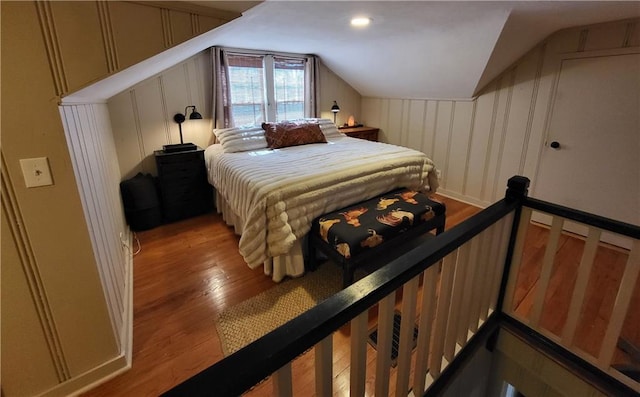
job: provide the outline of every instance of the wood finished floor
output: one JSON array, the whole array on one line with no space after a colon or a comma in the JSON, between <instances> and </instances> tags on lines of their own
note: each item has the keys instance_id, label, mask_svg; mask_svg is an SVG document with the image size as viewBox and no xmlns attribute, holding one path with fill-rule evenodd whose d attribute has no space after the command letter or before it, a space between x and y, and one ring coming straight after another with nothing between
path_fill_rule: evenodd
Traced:
<instances>
[{"instance_id":1,"label":"wood finished floor","mask_svg":"<svg viewBox=\"0 0 640 397\"><path fill-rule=\"evenodd\" d=\"M273 281L260 270L250 270L237 251L238 238L217 214L208 214L138 233L142 251L134 257L134 297L133 364L130 370L87 392L83 396L156 396L223 358L214 320L223 309L241 302L273 286ZM593 295L583 318L584 324L598 323L584 328L590 331L578 337L587 352L594 334L601 333L612 306L611 297L598 297L597 292L619 282L621 271L607 272L607 268L623 266L626 255L618 250L607 250L604 254L599 252L604 271L596 271L588 293ZM539 272L539 260L543 254L546 229L533 226L529 234L521 278L516 293L517 311L526 316L531 306L531 297ZM348 328L336 333L334 340L334 366L336 370L334 388L337 395L348 395L348 348L340 349L348 344ZM447 230L478 212L478 208L444 197L438 196L447 206ZM567 272L555 271L548 299L561 306L557 301L568 301L566 282L573 283ZM625 325L625 336L640 344L640 314L631 309ZM580 259L574 250L580 247L580 240L563 236L561 247L574 251L557 256L568 260L572 265ZM566 318L566 309L543 315L543 325L550 329L559 329ZM295 390L309 392L313 390L312 377L307 376L296 383ZM302 360L294 366L294 373L312 373L311 360ZM250 395L270 395L270 386L268 381L255 388ZM640 288L636 288L633 304L640 309ZM372 386L373 378L368 375L366 382Z\"/></svg>"}]
</instances>

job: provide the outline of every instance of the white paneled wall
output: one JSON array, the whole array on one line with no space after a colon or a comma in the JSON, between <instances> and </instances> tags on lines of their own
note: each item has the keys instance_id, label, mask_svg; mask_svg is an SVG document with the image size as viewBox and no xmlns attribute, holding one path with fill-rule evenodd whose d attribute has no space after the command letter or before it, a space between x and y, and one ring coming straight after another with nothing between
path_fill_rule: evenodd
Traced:
<instances>
[{"instance_id":1,"label":"white paneled wall","mask_svg":"<svg viewBox=\"0 0 640 397\"><path fill-rule=\"evenodd\" d=\"M120 171L115 161L108 161L116 156L106 104L60 105L61 117L64 127L83 207L109 312L120 349L124 353L130 345L130 336L132 308L131 295L132 253L123 249L122 241L129 241L129 230L126 225L119 191Z\"/></svg>"},{"instance_id":2,"label":"white paneled wall","mask_svg":"<svg viewBox=\"0 0 640 397\"><path fill-rule=\"evenodd\" d=\"M507 179L515 174L521 174L534 178L535 167L525 167L527 156L537 156L538 152L531 145L531 127L533 116L532 105L535 101L540 79L535 79L537 58L532 57L521 65L509 70L489 86L485 93L472 100L463 101L363 98L363 115L367 125L381 127L381 140L391 143L410 147L422 151L431 157L442 174L440 192L486 206L502 196ZM540 145L541 139L536 135L535 145Z\"/></svg>"},{"instance_id":3,"label":"white paneled wall","mask_svg":"<svg viewBox=\"0 0 640 397\"><path fill-rule=\"evenodd\" d=\"M139 172L157 174L153 152L162 148L166 144L180 143L179 129L178 124L173 121L173 116L177 113L184 113L186 106L195 105L198 111L203 116L202 120L187 120L182 124L183 142L191 142L203 148L212 143L213 136L211 132L211 85L210 60L208 51L204 51L150 79L144 81L110 99L108 105L119 164L122 174L122 179L128 179Z\"/></svg>"},{"instance_id":4,"label":"white paneled wall","mask_svg":"<svg viewBox=\"0 0 640 397\"><path fill-rule=\"evenodd\" d=\"M349 116L353 116L356 122L360 122L361 99L361 95L342 79L321 63L319 74L319 97L319 117L325 118L333 120L333 114L330 110L334 100L339 104L340 111L336 116L336 125L342 125L347 123Z\"/></svg>"},{"instance_id":5,"label":"white paneled wall","mask_svg":"<svg viewBox=\"0 0 640 397\"><path fill-rule=\"evenodd\" d=\"M482 90L478 96L469 100L445 100L378 98L362 98L362 119L366 125L380 128L379 140L420 150L432 158L442 173L441 193L484 206L502 198L508 178L516 174L532 178L532 193L535 194L535 182L537 175L541 151L545 142L546 131L552 107L554 88L559 71L558 54L606 49L611 50L640 46L639 24L637 20L632 20L567 30L557 33L536 47Z\"/></svg>"},{"instance_id":6,"label":"white paneled wall","mask_svg":"<svg viewBox=\"0 0 640 397\"><path fill-rule=\"evenodd\" d=\"M109 99L108 105L122 179L128 179L139 172L157 174L153 151L161 149L164 144L180 143L178 125L172 120L175 113L184 113L186 105L195 105L204 118L200 120L186 120L182 125L184 142L191 142L203 148L213 143L211 97L212 80L210 53L206 50L171 68L149 79L145 80ZM319 76L320 84L320 117L334 119L330 109L335 99L342 110L337 115L337 124L344 124L352 114L358 122L360 115L360 94L330 70L321 64Z\"/></svg>"}]
</instances>

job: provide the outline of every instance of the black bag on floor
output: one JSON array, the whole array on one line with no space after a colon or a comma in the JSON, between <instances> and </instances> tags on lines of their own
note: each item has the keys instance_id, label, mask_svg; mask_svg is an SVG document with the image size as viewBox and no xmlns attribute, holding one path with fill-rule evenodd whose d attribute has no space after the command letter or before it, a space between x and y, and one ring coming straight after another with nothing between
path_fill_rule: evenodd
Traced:
<instances>
[{"instance_id":1,"label":"black bag on floor","mask_svg":"<svg viewBox=\"0 0 640 397\"><path fill-rule=\"evenodd\" d=\"M137 175L130 179L120 182L120 189L124 206L126 220L132 230L139 231L154 228L162 223L162 217L160 201L154 177L149 174L138 173Z\"/></svg>"}]
</instances>

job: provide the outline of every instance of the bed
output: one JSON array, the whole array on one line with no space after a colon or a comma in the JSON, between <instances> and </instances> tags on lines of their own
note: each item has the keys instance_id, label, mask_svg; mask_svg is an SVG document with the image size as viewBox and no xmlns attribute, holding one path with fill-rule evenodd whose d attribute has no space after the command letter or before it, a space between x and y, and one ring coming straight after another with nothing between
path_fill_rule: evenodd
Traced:
<instances>
[{"instance_id":1,"label":"bed","mask_svg":"<svg viewBox=\"0 0 640 397\"><path fill-rule=\"evenodd\" d=\"M330 120L316 119L305 119L303 123L310 123L320 127L325 142L270 148L262 127L239 128L214 131L219 142L205 149L205 159L209 183L214 186L216 193L216 208L240 236L239 251L250 268L264 267L264 272L277 282L287 276L296 277L304 273L302 242L316 217L400 187L405 187L429 193L434 193L438 185L434 163L422 152L398 146L348 137L341 133Z\"/></svg>"}]
</instances>

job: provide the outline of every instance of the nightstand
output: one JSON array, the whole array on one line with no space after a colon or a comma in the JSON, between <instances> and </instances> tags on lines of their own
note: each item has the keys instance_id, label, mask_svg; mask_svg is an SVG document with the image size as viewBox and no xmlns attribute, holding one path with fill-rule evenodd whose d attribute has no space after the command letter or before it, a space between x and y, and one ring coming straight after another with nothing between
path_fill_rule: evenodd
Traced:
<instances>
[{"instance_id":1,"label":"nightstand","mask_svg":"<svg viewBox=\"0 0 640 397\"><path fill-rule=\"evenodd\" d=\"M157 168L160 193L164 221L171 222L208 212L213 208L213 191L207 180L204 159L204 150L199 147L195 150L169 153L159 150L154 152Z\"/></svg>"},{"instance_id":2,"label":"nightstand","mask_svg":"<svg viewBox=\"0 0 640 397\"><path fill-rule=\"evenodd\" d=\"M373 141L378 141L378 133L379 129L371 127L366 127L362 127L344 128L340 128L339 131L345 134L350 137L358 138Z\"/></svg>"}]
</instances>

